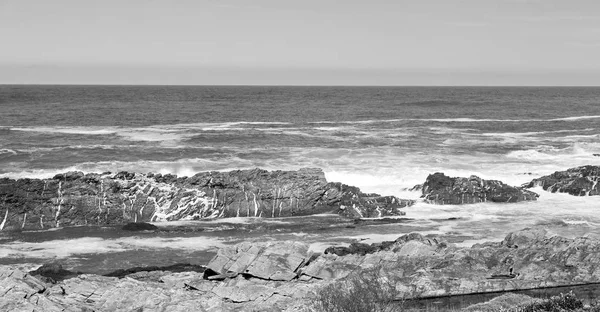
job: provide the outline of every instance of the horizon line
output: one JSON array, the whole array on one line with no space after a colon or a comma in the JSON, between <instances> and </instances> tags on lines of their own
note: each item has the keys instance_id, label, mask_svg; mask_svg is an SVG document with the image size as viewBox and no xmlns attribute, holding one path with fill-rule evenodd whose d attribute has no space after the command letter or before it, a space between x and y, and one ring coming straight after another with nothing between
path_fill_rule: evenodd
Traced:
<instances>
[{"instance_id":1,"label":"horizon line","mask_svg":"<svg viewBox=\"0 0 600 312\"><path fill-rule=\"evenodd\" d=\"M417 84L413 85L409 84L401 85L395 85L391 84L387 85L372 85L350 84L325 84L321 85L301 84L122 84L100 83L91 84L87 83L0 83L0 86L113 86L117 87L138 86L146 86L150 87L154 86L191 87L442 87L440 88L449 87L463 87L480 88L493 87L522 88L591 88L600 87L600 85L427 85Z\"/></svg>"}]
</instances>

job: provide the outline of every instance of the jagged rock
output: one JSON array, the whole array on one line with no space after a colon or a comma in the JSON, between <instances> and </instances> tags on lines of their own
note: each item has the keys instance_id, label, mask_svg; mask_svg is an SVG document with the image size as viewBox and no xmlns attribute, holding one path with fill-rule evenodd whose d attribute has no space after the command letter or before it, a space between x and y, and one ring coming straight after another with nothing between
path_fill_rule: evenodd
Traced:
<instances>
[{"instance_id":1,"label":"jagged rock","mask_svg":"<svg viewBox=\"0 0 600 312\"><path fill-rule=\"evenodd\" d=\"M540 226L508 234L504 240L465 247L450 245L437 237L407 234L394 241L379 245L379 250L371 253L326 254L308 258L306 245L296 242L261 243L253 245L246 243L222 249L209 265L211 272L226 275L219 281L206 279L198 272L167 273L155 279L116 278L84 274L52 284L46 284L23 271L10 266L0 266L0 310L85 311L187 311L292 311L307 305L322 286L366 272L378 272L384 280L393 281L399 297L404 299L517 290L600 282L600 237L596 235L571 239L549 234ZM503 307L514 300L504 297L493 303ZM493 276L511 276L511 278L499 279Z\"/></svg>"},{"instance_id":2,"label":"jagged rock","mask_svg":"<svg viewBox=\"0 0 600 312\"><path fill-rule=\"evenodd\" d=\"M223 248L219 250L217 254L209 263L206 268L205 276L210 279L219 279L227 277L231 278L241 274L267 280L277 280L288 281L294 279L297 275L297 270L309 257L308 251L309 247L305 243L295 242L291 243L287 242L282 243L261 243L255 244L247 243L243 243L230 248Z\"/></svg>"},{"instance_id":3,"label":"jagged rock","mask_svg":"<svg viewBox=\"0 0 600 312\"><path fill-rule=\"evenodd\" d=\"M411 191L422 191L423 187L423 184L418 184L414 186L406 190Z\"/></svg>"},{"instance_id":4,"label":"jagged rock","mask_svg":"<svg viewBox=\"0 0 600 312\"><path fill-rule=\"evenodd\" d=\"M64 311L65 306L62 306L51 301L42 294L46 291L46 285L41 281L19 269L11 266L0 266L0 295L0 311Z\"/></svg>"},{"instance_id":5,"label":"jagged rock","mask_svg":"<svg viewBox=\"0 0 600 312\"><path fill-rule=\"evenodd\" d=\"M57 175L52 179L0 179L0 222L6 214L6 221L2 225L7 229L33 229L73 225L98 224L124 224L130 222L146 222L205 219L236 217L282 217L328 213L338 213L351 218L396 216L405 214L399 209L412 205L415 201L399 199L393 196L384 196L362 193L358 188L338 183L328 183L322 170L306 168L295 171L238 170L229 172L202 172L190 177L178 177L174 175L144 174L126 172L97 174L93 173L69 172Z\"/></svg>"},{"instance_id":6,"label":"jagged rock","mask_svg":"<svg viewBox=\"0 0 600 312\"><path fill-rule=\"evenodd\" d=\"M577 196L585 196L600 195L600 166L593 166L583 166L569 169L565 171L558 171L550 175L535 179L523 186L528 188L540 186L545 190L553 193L557 192L566 193Z\"/></svg>"},{"instance_id":7,"label":"jagged rock","mask_svg":"<svg viewBox=\"0 0 600 312\"><path fill-rule=\"evenodd\" d=\"M453 178L447 176L442 173L436 173L428 176L426 181L423 185L422 192L422 196L426 202L442 205L453 205L468 204L484 202L494 202L511 203L525 201L536 200L539 195L533 192L520 188L507 185L499 181L493 180L485 180L476 176L472 176L468 178L457 177Z\"/></svg>"},{"instance_id":8,"label":"jagged rock","mask_svg":"<svg viewBox=\"0 0 600 312\"><path fill-rule=\"evenodd\" d=\"M152 224L144 222L139 222L135 223L128 223L122 227L123 230L128 231L154 231L158 229L158 227Z\"/></svg>"},{"instance_id":9,"label":"jagged rock","mask_svg":"<svg viewBox=\"0 0 600 312\"><path fill-rule=\"evenodd\" d=\"M324 252L326 254L334 254L338 256L344 256L350 254L355 254L364 255L376 252L382 249L377 246L361 243L353 243L348 247L331 247L327 248Z\"/></svg>"},{"instance_id":10,"label":"jagged rock","mask_svg":"<svg viewBox=\"0 0 600 312\"><path fill-rule=\"evenodd\" d=\"M305 267L301 269L302 274L320 280L327 280L344 278L363 269L380 267L385 268L386 278L396 281L396 287L404 297L422 296L429 297L546 287L563 286L572 284L600 282L600 239L594 236L571 239L557 236L549 236L543 228L531 228L509 234L502 242L478 244L470 248L462 248L446 244L442 241L414 234L401 237L391 245L376 252L364 255L356 254L347 254L343 256L332 254L325 254L312 261ZM499 276L510 276L510 278L493 278Z\"/></svg>"}]
</instances>

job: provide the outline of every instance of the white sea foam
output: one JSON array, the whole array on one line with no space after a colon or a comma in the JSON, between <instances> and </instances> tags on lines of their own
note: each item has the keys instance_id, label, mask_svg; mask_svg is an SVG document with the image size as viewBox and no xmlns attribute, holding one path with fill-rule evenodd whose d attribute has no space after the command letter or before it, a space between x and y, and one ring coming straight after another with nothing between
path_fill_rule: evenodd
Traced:
<instances>
[{"instance_id":1,"label":"white sea foam","mask_svg":"<svg viewBox=\"0 0 600 312\"><path fill-rule=\"evenodd\" d=\"M32 132L49 133L76 134L87 135L102 135L113 134L117 132L117 128L111 127L14 127L9 130L16 131Z\"/></svg>"},{"instance_id":2,"label":"white sea foam","mask_svg":"<svg viewBox=\"0 0 600 312\"><path fill-rule=\"evenodd\" d=\"M95 237L84 237L80 238L63 240L53 240L41 242L28 242L16 241L0 245L0 257L13 258L27 257L36 258L67 258L75 255L90 254L96 254L120 252L131 250L142 249L152 250L157 249L177 249L194 251L205 250L212 250L224 246L220 239L211 237L180 237L172 238L150 237L126 237L115 239L106 239Z\"/></svg>"},{"instance_id":3,"label":"white sea foam","mask_svg":"<svg viewBox=\"0 0 600 312\"><path fill-rule=\"evenodd\" d=\"M445 122L471 123L476 122L545 122L568 121L574 121L590 119L600 119L600 116L593 115L591 116L576 116L560 118L542 119L504 119L482 118L416 118L372 120L350 121L324 121L312 122L312 124L338 124L340 123L357 124L392 123L407 121L422 121Z\"/></svg>"},{"instance_id":4,"label":"white sea foam","mask_svg":"<svg viewBox=\"0 0 600 312\"><path fill-rule=\"evenodd\" d=\"M550 119L550 121L574 121L588 119L600 119L600 115L596 115L598 116L582 116L568 117L562 118Z\"/></svg>"},{"instance_id":5,"label":"white sea foam","mask_svg":"<svg viewBox=\"0 0 600 312\"><path fill-rule=\"evenodd\" d=\"M546 131L530 132L514 132L492 133L472 133L471 135L489 136L493 137L500 136L537 136L555 133L563 133L582 132L586 132L593 131L597 130L594 128L587 128L585 129L563 130Z\"/></svg>"},{"instance_id":6,"label":"white sea foam","mask_svg":"<svg viewBox=\"0 0 600 312\"><path fill-rule=\"evenodd\" d=\"M17 153L16 151L9 149L0 149L0 155L5 154L9 154L16 155Z\"/></svg>"}]
</instances>

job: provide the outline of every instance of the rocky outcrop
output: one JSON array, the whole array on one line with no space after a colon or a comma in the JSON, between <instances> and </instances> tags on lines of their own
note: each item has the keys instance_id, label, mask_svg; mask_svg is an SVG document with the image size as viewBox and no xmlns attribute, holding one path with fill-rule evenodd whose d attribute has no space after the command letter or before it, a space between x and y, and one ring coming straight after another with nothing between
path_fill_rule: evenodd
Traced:
<instances>
[{"instance_id":1,"label":"rocky outcrop","mask_svg":"<svg viewBox=\"0 0 600 312\"><path fill-rule=\"evenodd\" d=\"M550 175L535 179L523 186L528 188L540 186L545 190L553 193L557 192L566 193L577 196L587 196L600 195L600 166L593 166L583 166L569 169L565 171L558 171Z\"/></svg>"},{"instance_id":2,"label":"rocky outcrop","mask_svg":"<svg viewBox=\"0 0 600 312\"><path fill-rule=\"evenodd\" d=\"M130 222L148 222L236 217L283 217L324 213L336 213L353 218L403 215L401 208L411 205L413 201L399 199L393 196L384 196L362 193L358 188L338 183L328 183L321 169L301 169L297 171L270 171L255 169L226 172L203 172L190 177L178 177L174 175L144 174L126 172L97 174L93 173L70 172L56 175L53 179L0 179L0 218L5 217L1 228L19 229L24 228L38 228L91 224L124 224Z\"/></svg>"},{"instance_id":3,"label":"rocky outcrop","mask_svg":"<svg viewBox=\"0 0 600 312\"><path fill-rule=\"evenodd\" d=\"M449 177L441 173L436 173L428 176L422 187L422 197L429 203L441 205L454 205L469 204L485 202L512 203L516 202L536 200L539 195L533 192L517 187L510 186L496 180L485 180L475 176L470 176L469 178L459 177Z\"/></svg>"},{"instance_id":4,"label":"rocky outcrop","mask_svg":"<svg viewBox=\"0 0 600 312\"><path fill-rule=\"evenodd\" d=\"M85 274L48 284L13 266L0 266L0 310L89 311L185 311L189 309L196 311L294 311L309 304L321 287L361 274L378 272L384 280L393 282L399 299L421 298L561 286L600 282L600 238L596 236L569 238L549 235L543 228L530 228L507 235L503 241L478 244L466 249L448 244L438 237L415 234L405 235L392 242L371 246L376 250L352 252L341 255L331 253L310 257L307 245L297 242L268 242L252 244L244 243L222 249L207 266L206 272L157 272L149 279L143 279L138 270L121 278Z\"/></svg>"},{"instance_id":5,"label":"rocky outcrop","mask_svg":"<svg viewBox=\"0 0 600 312\"><path fill-rule=\"evenodd\" d=\"M218 279L233 278L240 274L266 280L285 281L289 281L297 277L299 273L297 271L309 258L308 249L308 245L298 242L281 242L279 243L256 244L248 243L242 243L232 248L226 248L220 249L215 257L210 261L205 272L205 276L209 279Z\"/></svg>"}]
</instances>

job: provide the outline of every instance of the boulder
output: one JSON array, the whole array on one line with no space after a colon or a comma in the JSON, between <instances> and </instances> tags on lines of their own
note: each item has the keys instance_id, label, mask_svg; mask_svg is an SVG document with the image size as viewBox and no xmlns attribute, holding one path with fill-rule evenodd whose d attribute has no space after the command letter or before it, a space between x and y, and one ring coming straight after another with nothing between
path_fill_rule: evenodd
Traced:
<instances>
[{"instance_id":1,"label":"boulder","mask_svg":"<svg viewBox=\"0 0 600 312\"><path fill-rule=\"evenodd\" d=\"M469 178L459 177L449 177L441 173L435 173L427 177L422 189L422 197L429 203L441 205L456 205L486 202L511 203L525 201L537 200L539 195L535 193L519 187L513 187L496 180L485 180L475 176L470 176Z\"/></svg>"},{"instance_id":2,"label":"boulder","mask_svg":"<svg viewBox=\"0 0 600 312\"><path fill-rule=\"evenodd\" d=\"M270 243L243 243L233 247L220 249L217 254L209 263L206 267L205 276L209 279L218 279L231 278L241 274L246 276L268 280L274 280L289 281L297 277L297 270L309 257L308 251L309 245L298 242L284 242Z\"/></svg>"},{"instance_id":3,"label":"boulder","mask_svg":"<svg viewBox=\"0 0 600 312\"><path fill-rule=\"evenodd\" d=\"M174 175L148 174L121 172L116 174L71 172L56 175L51 179L0 179L0 229L35 229L74 225L97 225L238 217L261 217L268 218L333 213L353 218L396 216L405 214L400 208L412 205L414 201L400 199L396 197L362 193L358 188L338 183L327 182L321 169L305 168L295 171L238 170L227 172L200 172L191 177L178 177Z\"/></svg>"},{"instance_id":4,"label":"boulder","mask_svg":"<svg viewBox=\"0 0 600 312\"><path fill-rule=\"evenodd\" d=\"M569 169L565 171L558 171L550 175L535 179L522 186L529 188L539 186L545 190L553 193L557 192L566 193L577 196L587 196L600 195L600 166L593 166L589 165Z\"/></svg>"}]
</instances>

